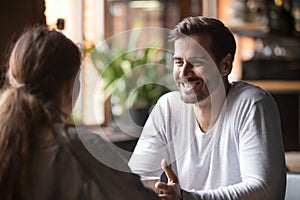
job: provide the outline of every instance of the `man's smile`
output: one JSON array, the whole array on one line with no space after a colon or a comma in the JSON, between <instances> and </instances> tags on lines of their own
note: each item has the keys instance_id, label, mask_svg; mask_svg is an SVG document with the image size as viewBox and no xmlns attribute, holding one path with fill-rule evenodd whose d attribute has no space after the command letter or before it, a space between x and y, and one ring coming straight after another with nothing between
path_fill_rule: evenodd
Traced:
<instances>
[{"instance_id":1,"label":"man's smile","mask_svg":"<svg viewBox=\"0 0 300 200\"><path fill-rule=\"evenodd\" d=\"M202 82L203 84L203 81L199 79L195 79L185 80L181 79L177 81L179 84L180 88L181 88L186 91L193 90L194 90L194 88L198 87Z\"/></svg>"}]
</instances>

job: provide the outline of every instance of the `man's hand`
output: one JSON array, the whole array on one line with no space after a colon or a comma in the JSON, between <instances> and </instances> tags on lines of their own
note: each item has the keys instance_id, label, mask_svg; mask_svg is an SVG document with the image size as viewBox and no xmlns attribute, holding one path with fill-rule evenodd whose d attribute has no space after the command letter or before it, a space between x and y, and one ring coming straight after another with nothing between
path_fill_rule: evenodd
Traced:
<instances>
[{"instance_id":1,"label":"man's hand","mask_svg":"<svg viewBox=\"0 0 300 200\"><path fill-rule=\"evenodd\" d=\"M172 170L167 164L166 160L164 158L161 163L162 168L164 171L168 179L168 183L158 182L155 185L155 187L162 193L158 196L165 200L182 200L181 190L178 179L174 172Z\"/></svg>"}]
</instances>

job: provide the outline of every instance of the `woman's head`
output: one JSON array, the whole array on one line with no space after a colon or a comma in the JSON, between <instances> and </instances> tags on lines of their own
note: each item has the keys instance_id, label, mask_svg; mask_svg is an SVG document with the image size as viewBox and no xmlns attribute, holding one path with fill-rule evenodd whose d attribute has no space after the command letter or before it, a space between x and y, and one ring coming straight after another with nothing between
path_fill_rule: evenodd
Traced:
<instances>
[{"instance_id":1,"label":"woman's head","mask_svg":"<svg viewBox=\"0 0 300 200\"><path fill-rule=\"evenodd\" d=\"M25 85L25 90L32 95L41 101L41 103L46 104L50 103L55 100L62 89L65 85L75 78L81 63L81 54L77 46L69 39L60 32L53 30L49 30L45 27L36 27L24 33L17 41L12 51L9 61L9 67L7 75L8 83L9 86L16 87L20 86L20 84Z\"/></svg>"},{"instance_id":2,"label":"woman's head","mask_svg":"<svg viewBox=\"0 0 300 200\"><path fill-rule=\"evenodd\" d=\"M212 39L212 45L211 50L216 58L217 65L227 54L231 54L232 61L235 55L236 47L236 43L233 35L227 27L220 21L218 19L200 16L195 17L189 17L184 19L179 23L176 26L170 33L170 41L173 42L181 37L202 34L208 34Z\"/></svg>"}]
</instances>

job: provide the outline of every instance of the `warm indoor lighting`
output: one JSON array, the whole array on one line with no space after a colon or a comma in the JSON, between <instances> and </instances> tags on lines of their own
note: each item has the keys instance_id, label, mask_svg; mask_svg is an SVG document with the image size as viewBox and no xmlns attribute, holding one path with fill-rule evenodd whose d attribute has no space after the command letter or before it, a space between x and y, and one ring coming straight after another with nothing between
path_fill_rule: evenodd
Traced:
<instances>
[{"instance_id":1,"label":"warm indoor lighting","mask_svg":"<svg viewBox=\"0 0 300 200\"><path fill-rule=\"evenodd\" d=\"M274 0L275 5L281 7L279 6L283 6L283 0Z\"/></svg>"},{"instance_id":2,"label":"warm indoor lighting","mask_svg":"<svg viewBox=\"0 0 300 200\"><path fill-rule=\"evenodd\" d=\"M131 8L141 8L149 10L156 9L158 9L161 5L159 1L131 1L129 5L130 5Z\"/></svg>"}]
</instances>

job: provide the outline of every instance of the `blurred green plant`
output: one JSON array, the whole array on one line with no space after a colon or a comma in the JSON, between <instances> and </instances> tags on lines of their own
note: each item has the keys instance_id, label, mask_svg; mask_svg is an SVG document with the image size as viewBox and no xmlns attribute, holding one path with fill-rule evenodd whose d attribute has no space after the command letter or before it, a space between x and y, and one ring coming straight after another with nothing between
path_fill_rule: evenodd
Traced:
<instances>
[{"instance_id":1,"label":"blurred green plant","mask_svg":"<svg viewBox=\"0 0 300 200\"><path fill-rule=\"evenodd\" d=\"M101 77L101 87L107 100L110 96L113 104L118 104L122 107L122 111L127 108L149 108L155 104L159 97L165 93L170 91L164 83L171 77L166 68L166 55L163 49L159 47L153 47L153 46L142 49L138 49L131 51L117 47L111 48L107 45L101 45L101 48L95 48L90 52L90 56Z\"/></svg>"}]
</instances>

